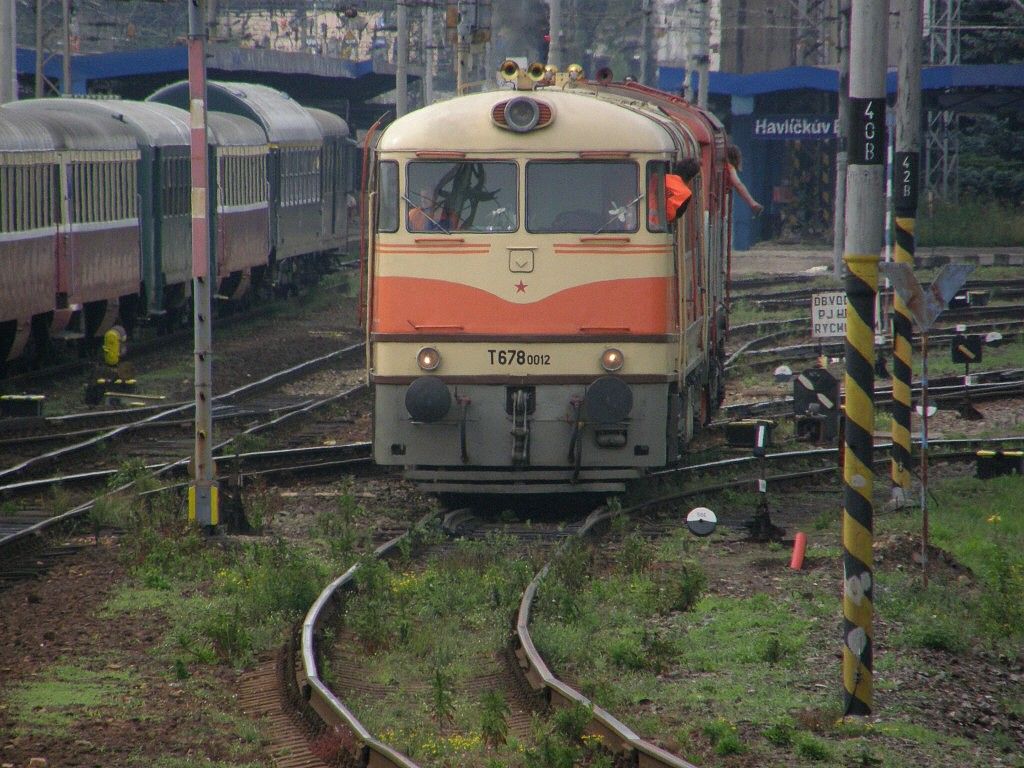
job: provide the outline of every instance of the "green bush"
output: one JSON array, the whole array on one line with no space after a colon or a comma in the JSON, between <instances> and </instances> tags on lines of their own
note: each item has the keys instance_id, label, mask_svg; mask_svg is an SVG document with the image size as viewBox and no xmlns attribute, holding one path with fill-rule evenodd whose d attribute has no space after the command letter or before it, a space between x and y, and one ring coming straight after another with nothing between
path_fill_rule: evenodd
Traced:
<instances>
[{"instance_id":1,"label":"green bush","mask_svg":"<svg viewBox=\"0 0 1024 768\"><path fill-rule=\"evenodd\" d=\"M661 613L667 613L673 611L684 612L690 610L696 605L707 586L707 577L700 565L694 560L683 561L678 570L670 573L659 578L660 609Z\"/></svg>"},{"instance_id":2,"label":"green bush","mask_svg":"<svg viewBox=\"0 0 1024 768\"><path fill-rule=\"evenodd\" d=\"M592 709L578 703L571 707L560 709L554 714L553 721L556 731L571 741L575 742L580 740L592 718Z\"/></svg>"},{"instance_id":3,"label":"green bush","mask_svg":"<svg viewBox=\"0 0 1024 768\"><path fill-rule=\"evenodd\" d=\"M635 574L642 572L649 566L655 555L654 547L640 532L633 532L624 539L618 558L619 566L627 573Z\"/></svg>"},{"instance_id":4,"label":"green bush","mask_svg":"<svg viewBox=\"0 0 1024 768\"><path fill-rule=\"evenodd\" d=\"M221 661L240 665L250 659L253 649L253 639L238 604L235 604L230 612L217 612L208 617L202 628L203 633L210 639L214 652Z\"/></svg>"},{"instance_id":5,"label":"green bush","mask_svg":"<svg viewBox=\"0 0 1024 768\"><path fill-rule=\"evenodd\" d=\"M723 756L741 753L746 750L739 737L734 725L722 719L717 719L703 726L703 733L713 746L715 754Z\"/></svg>"},{"instance_id":6,"label":"green bush","mask_svg":"<svg viewBox=\"0 0 1024 768\"><path fill-rule=\"evenodd\" d=\"M833 751L827 744L811 734L807 733L798 733L794 740L795 752L802 758L814 761L822 761L831 760L833 756Z\"/></svg>"},{"instance_id":7,"label":"green bush","mask_svg":"<svg viewBox=\"0 0 1024 768\"><path fill-rule=\"evenodd\" d=\"M781 721L771 725L765 730L764 735L765 739L776 746L783 747L787 747L793 744L795 736L795 729L791 722Z\"/></svg>"},{"instance_id":8,"label":"green bush","mask_svg":"<svg viewBox=\"0 0 1024 768\"><path fill-rule=\"evenodd\" d=\"M614 664L620 668L637 671L645 668L647 664L643 648L638 640L632 637L623 637L614 641L609 648L609 654Z\"/></svg>"}]
</instances>

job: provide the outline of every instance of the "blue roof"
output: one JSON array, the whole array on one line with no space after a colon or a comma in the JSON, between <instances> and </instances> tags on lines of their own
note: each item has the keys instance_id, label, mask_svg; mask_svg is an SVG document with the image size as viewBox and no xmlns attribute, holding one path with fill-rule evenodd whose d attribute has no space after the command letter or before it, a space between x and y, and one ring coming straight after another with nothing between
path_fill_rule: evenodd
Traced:
<instances>
[{"instance_id":1,"label":"blue roof","mask_svg":"<svg viewBox=\"0 0 1024 768\"><path fill-rule=\"evenodd\" d=\"M838 90L838 72L834 69L818 67L798 66L760 73L742 74L719 72L709 72L709 91L714 94L745 96L755 96L774 92L806 89L833 92ZM940 90L960 88L1024 88L1024 64L1004 65L966 65L925 67L922 72L922 90ZM658 87L666 91L677 92L681 90L686 70L678 67L660 67ZM890 71L887 76L887 92L891 95L896 93L896 71Z\"/></svg>"},{"instance_id":2,"label":"blue roof","mask_svg":"<svg viewBox=\"0 0 1024 768\"><path fill-rule=\"evenodd\" d=\"M72 55L72 74L75 81L110 78L150 74L175 73L188 70L187 46L171 46L170 47L80 55ZM247 54L267 52L242 49L236 50L208 49L208 67L212 69L220 66L234 69L236 64L243 68ZM372 60L353 61L338 59L324 59L345 76L355 78L374 73ZM20 73L35 73L35 49L18 47L17 52L17 68ZM58 54L48 58L44 66L44 73L49 77L58 79L62 76L63 58Z\"/></svg>"}]
</instances>

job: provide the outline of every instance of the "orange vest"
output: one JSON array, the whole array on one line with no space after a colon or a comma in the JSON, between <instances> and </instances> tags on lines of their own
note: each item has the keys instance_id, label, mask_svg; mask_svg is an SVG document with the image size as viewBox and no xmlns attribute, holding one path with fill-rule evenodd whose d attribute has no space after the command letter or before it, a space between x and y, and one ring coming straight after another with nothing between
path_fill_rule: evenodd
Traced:
<instances>
[{"instance_id":1,"label":"orange vest","mask_svg":"<svg viewBox=\"0 0 1024 768\"><path fill-rule=\"evenodd\" d=\"M685 205L692 196L692 192L682 178L675 174L666 174L665 178L666 194L666 215L669 222L674 221L682 211Z\"/></svg>"}]
</instances>

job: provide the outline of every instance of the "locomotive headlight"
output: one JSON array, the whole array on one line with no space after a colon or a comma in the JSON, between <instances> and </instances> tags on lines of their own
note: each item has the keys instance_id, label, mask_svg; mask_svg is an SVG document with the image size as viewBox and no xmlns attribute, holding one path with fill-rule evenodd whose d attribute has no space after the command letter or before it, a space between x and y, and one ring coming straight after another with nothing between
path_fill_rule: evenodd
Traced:
<instances>
[{"instance_id":1,"label":"locomotive headlight","mask_svg":"<svg viewBox=\"0 0 1024 768\"><path fill-rule=\"evenodd\" d=\"M438 368L441 360L440 354L435 348L429 347L423 347L417 354L417 363L420 369L426 371L432 371Z\"/></svg>"},{"instance_id":2,"label":"locomotive headlight","mask_svg":"<svg viewBox=\"0 0 1024 768\"><path fill-rule=\"evenodd\" d=\"M614 348L610 348L605 350L601 356L601 365L604 370L611 372L620 370L624 364L624 354L619 350Z\"/></svg>"},{"instance_id":3,"label":"locomotive headlight","mask_svg":"<svg viewBox=\"0 0 1024 768\"><path fill-rule=\"evenodd\" d=\"M529 132L536 127L540 119L540 108L535 100L524 97L517 97L509 101L504 108L504 116L508 127L515 132Z\"/></svg>"}]
</instances>

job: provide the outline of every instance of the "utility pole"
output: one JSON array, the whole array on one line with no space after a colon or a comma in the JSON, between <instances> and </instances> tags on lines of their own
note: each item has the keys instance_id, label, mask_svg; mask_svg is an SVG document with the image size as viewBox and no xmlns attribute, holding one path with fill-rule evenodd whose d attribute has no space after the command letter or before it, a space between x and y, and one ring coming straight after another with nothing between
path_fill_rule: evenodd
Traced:
<instances>
[{"instance_id":1,"label":"utility pole","mask_svg":"<svg viewBox=\"0 0 1024 768\"><path fill-rule=\"evenodd\" d=\"M470 68L470 40L472 32L473 20L471 16L475 16L475 0L459 0L458 5L456 64L457 95L462 95L467 87Z\"/></svg>"},{"instance_id":2,"label":"utility pole","mask_svg":"<svg viewBox=\"0 0 1024 768\"><path fill-rule=\"evenodd\" d=\"M842 674L844 690L844 715L868 716L872 709L873 673L873 511L874 349L875 307L884 217L884 161L886 144L885 91L888 0L860 0L852 5L850 60L850 122L845 251L847 308L846 333L844 500L842 534L844 551L843 630Z\"/></svg>"},{"instance_id":3,"label":"utility pole","mask_svg":"<svg viewBox=\"0 0 1024 768\"><path fill-rule=\"evenodd\" d=\"M843 274L843 254L845 231L846 186L847 180L849 120L850 28L849 30L851 0L842 0L839 11L837 44L839 60L838 107L836 145L837 143L834 218L833 262L833 274L837 278Z\"/></svg>"},{"instance_id":4,"label":"utility pole","mask_svg":"<svg viewBox=\"0 0 1024 768\"><path fill-rule=\"evenodd\" d=\"M423 95L424 106L432 105L434 98L434 19L433 4L429 3L425 6L422 38L423 42L423 54L422 59L424 68Z\"/></svg>"},{"instance_id":5,"label":"utility pole","mask_svg":"<svg viewBox=\"0 0 1024 768\"><path fill-rule=\"evenodd\" d=\"M36 0L35 31L35 71L34 94L36 98L41 98L44 94L43 57L43 13L45 0Z\"/></svg>"},{"instance_id":6,"label":"utility pole","mask_svg":"<svg viewBox=\"0 0 1024 768\"><path fill-rule=\"evenodd\" d=\"M648 62L649 56L648 51L650 34L649 27L651 8L651 0L642 0L641 9L640 52L640 58L639 81L641 85L648 85Z\"/></svg>"},{"instance_id":7,"label":"utility pole","mask_svg":"<svg viewBox=\"0 0 1024 768\"><path fill-rule=\"evenodd\" d=\"M698 62L698 74L699 78L697 103L700 108L707 109L708 105L709 77L709 66L710 52L709 47L710 29L709 0L701 0L700 23L700 48Z\"/></svg>"},{"instance_id":8,"label":"utility pole","mask_svg":"<svg viewBox=\"0 0 1024 768\"><path fill-rule=\"evenodd\" d=\"M16 35L15 31L16 19L16 0L0 0L0 56L0 104L15 101L18 95L17 76Z\"/></svg>"},{"instance_id":9,"label":"utility pole","mask_svg":"<svg viewBox=\"0 0 1024 768\"><path fill-rule=\"evenodd\" d=\"M562 19L561 0L549 0L549 35L550 39L547 63L557 69L561 70L563 66L562 35Z\"/></svg>"},{"instance_id":10,"label":"utility pole","mask_svg":"<svg viewBox=\"0 0 1024 768\"><path fill-rule=\"evenodd\" d=\"M71 59L72 55L71 46L71 27L70 23L71 11L71 4L70 0L62 0L62 46L63 50L62 63L62 93L69 96L72 92L71 71Z\"/></svg>"},{"instance_id":11,"label":"utility pole","mask_svg":"<svg viewBox=\"0 0 1024 768\"><path fill-rule=\"evenodd\" d=\"M916 216L918 203L921 136L921 84L923 13L922 0L898 0L898 63L898 86L896 104L896 147L893 182L895 217L895 238L894 261L914 266ZM910 310L901 296L897 293L893 304L893 405L891 426L892 442L892 500L901 506L906 503L911 484L910 426L912 370L912 322Z\"/></svg>"},{"instance_id":12,"label":"utility pole","mask_svg":"<svg viewBox=\"0 0 1024 768\"><path fill-rule=\"evenodd\" d=\"M408 110L408 84L407 77L409 58L409 35L408 12L406 0L396 0L397 10L397 32L396 77L396 116L400 117L406 114Z\"/></svg>"},{"instance_id":13,"label":"utility pole","mask_svg":"<svg viewBox=\"0 0 1024 768\"><path fill-rule=\"evenodd\" d=\"M212 329L211 322L212 284L217 275L210 275L209 176L207 130L206 42L207 30L204 8L205 0L189 0L188 56L191 174L191 212L192 234L194 337L195 449L193 459L194 477L189 492L189 520L210 529L218 526L218 491L212 454Z\"/></svg>"}]
</instances>

